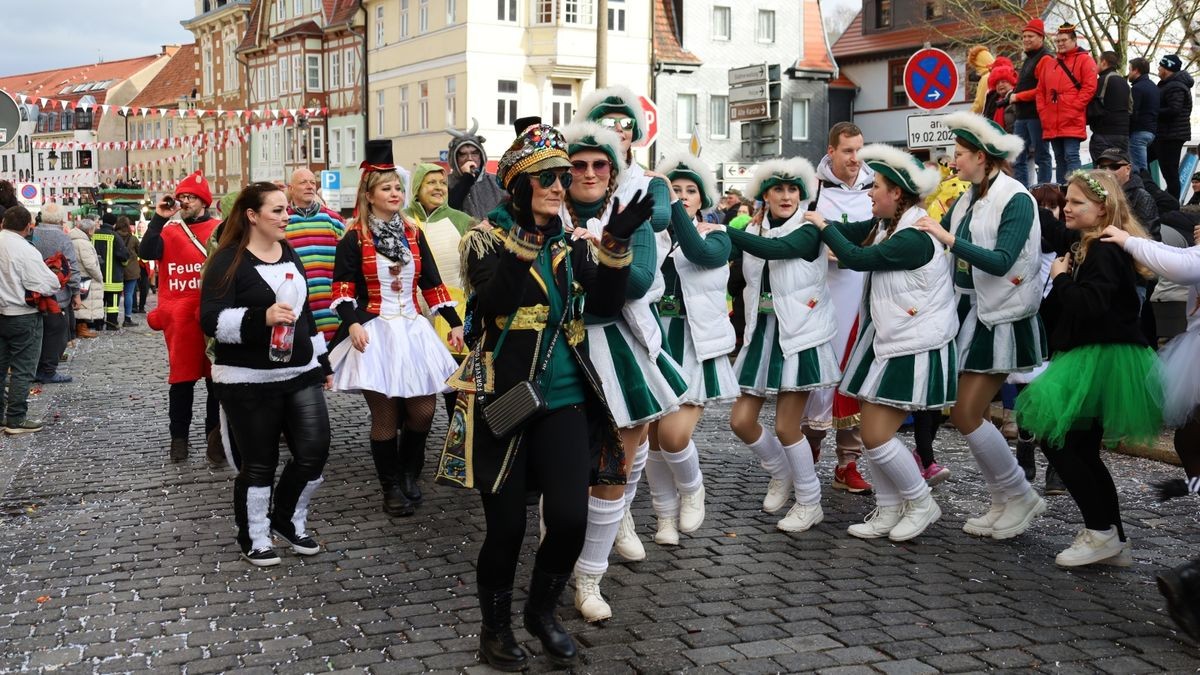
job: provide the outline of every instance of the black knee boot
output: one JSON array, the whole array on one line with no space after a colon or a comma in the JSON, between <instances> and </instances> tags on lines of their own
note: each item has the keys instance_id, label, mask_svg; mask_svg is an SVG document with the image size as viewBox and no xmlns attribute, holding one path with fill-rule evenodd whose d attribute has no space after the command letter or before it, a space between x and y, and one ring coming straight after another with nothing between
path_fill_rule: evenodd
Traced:
<instances>
[{"instance_id":1,"label":"black knee boot","mask_svg":"<svg viewBox=\"0 0 1200 675\"><path fill-rule=\"evenodd\" d=\"M479 648L480 658L492 667L505 672L514 672L524 670L528 665L527 654L517 642L512 632L511 615L512 587L492 591L479 586L478 593L482 617Z\"/></svg>"},{"instance_id":2,"label":"black knee boot","mask_svg":"<svg viewBox=\"0 0 1200 675\"><path fill-rule=\"evenodd\" d=\"M425 444L429 432L416 432L406 428L401 431L399 444L401 461L402 477L401 487L406 497L415 504L419 504L423 498L419 482L425 459Z\"/></svg>"},{"instance_id":3,"label":"black knee boot","mask_svg":"<svg viewBox=\"0 0 1200 675\"><path fill-rule=\"evenodd\" d=\"M577 648L572 638L556 617L555 612L559 598L568 581L570 574L549 574L535 568L531 581L529 595L524 610L524 625L529 632L540 640L546 654L555 665L569 666L574 664L577 658Z\"/></svg>"},{"instance_id":4,"label":"black knee boot","mask_svg":"<svg viewBox=\"0 0 1200 675\"><path fill-rule=\"evenodd\" d=\"M1158 588L1167 601L1168 612L1180 629L1195 640L1200 641L1200 559L1195 559L1179 567L1161 572L1156 577Z\"/></svg>"},{"instance_id":5,"label":"black knee boot","mask_svg":"<svg viewBox=\"0 0 1200 675\"><path fill-rule=\"evenodd\" d=\"M397 450L397 439L393 438L385 441L378 441L374 440L370 441L373 458L384 497L384 512L393 516L411 516L414 512L414 506L405 495L401 489L400 460Z\"/></svg>"}]
</instances>

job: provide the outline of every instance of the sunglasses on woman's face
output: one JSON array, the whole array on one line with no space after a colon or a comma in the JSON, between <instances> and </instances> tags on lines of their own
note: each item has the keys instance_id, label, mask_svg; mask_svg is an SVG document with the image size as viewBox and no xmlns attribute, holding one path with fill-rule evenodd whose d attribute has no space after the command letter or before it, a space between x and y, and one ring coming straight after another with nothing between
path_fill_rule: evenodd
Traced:
<instances>
[{"instance_id":1,"label":"sunglasses on woman's face","mask_svg":"<svg viewBox=\"0 0 1200 675\"><path fill-rule=\"evenodd\" d=\"M399 278L399 274L401 269L401 265L397 263L394 263L388 266L389 273L394 277L391 283L391 290L398 293L401 289L401 283Z\"/></svg>"},{"instance_id":2,"label":"sunglasses on woman's face","mask_svg":"<svg viewBox=\"0 0 1200 675\"><path fill-rule=\"evenodd\" d=\"M584 175L588 172L589 166L595 175L600 176L609 174L612 164L609 160L595 160L590 163L584 160L577 160L572 161L571 172L578 175Z\"/></svg>"},{"instance_id":3,"label":"sunglasses on woman's face","mask_svg":"<svg viewBox=\"0 0 1200 675\"><path fill-rule=\"evenodd\" d=\"M539 185L544 189L551 189L557 179L561 183L564 190L569 188L572 183L572 177L570 173L566 171L544 171L536 174Z\"/></svg>"},{"instance_id":4,"label":"sunglasses on woman's face","mask_svg":"<svg viewBox=\"0 0 1200 675\"><path fill-rule=\"evenodd\" d=\"M627 131L631 130L634 125L634 119L626 117L624 118L603 118L598 121L604 127L611 129L618 127L622 130Z\"/></svg>"}]
</instances>

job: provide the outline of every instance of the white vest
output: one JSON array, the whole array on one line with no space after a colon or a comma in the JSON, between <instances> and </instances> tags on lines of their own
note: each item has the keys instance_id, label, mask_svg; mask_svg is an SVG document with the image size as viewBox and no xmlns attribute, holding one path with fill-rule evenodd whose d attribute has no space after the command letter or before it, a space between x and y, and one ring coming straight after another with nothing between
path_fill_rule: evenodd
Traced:
<instances>
[{"instance_id":1,"label":"white vest","mask_svg":"<svg viewBox=\"0 0 1200 675\"><path fill-rule=\"evenodd\" d=\"M931 260L916 270L877 271L870 273L870 313L876 332L873 344L877 359L885 359L915 354L942 348L957 335L958 323L952 279L951 257L939 241L929 235L935 252ZM922 207L911 207L901 217L894 233L913 228L917 220L928 214ZM881 228L874 243L882 241L886 232Z\"/></svg>"},{"instance_id":2,"label":"white vest","mask_svg":"<svg viewBox=\"0 0 1200 675\"><path fill-rule=\"evenodd\" d=\"M836 319L826 280L828 266L824 257L820 256L812 262L798 258L786 260L771 260L768 267L774 312L777 322L780 342L784 358L833 340L837 331ZM744 293L746 321L745 342L749 343L756 328L764 267L768 262L744 252L743 257L743 273L747 284ZM773 239L786 236L804 225L803 211L798 209L796 214L781 226L761 232L761 226L750 224L746 232Z\"/></svg>"},{"instance_id":3,"label":"white vest","mask_svg":"<svg viewBox=\"0 0 1200 675\"><path fill-rule=\"evenodd\" d=\"M677 248L671 255L674 262L685 304L687 323L698 359L702 361L731 353L736 348L736 333L729 319L727 303L727 291L729 275L729 265L721 265L716 268L705 268L688 260L681 249Z\"/></svg>"},{"instance_id":4,"label":"white vest","mask_svg":"<svg viewBox=\"0 0 1200 675\"><path fill-rule=\"evenodd\" d=\"M979 320L989 328L1027 318L1037 313L1042 299L1043 280L1039 273L1041 265L1040 246L1041 240L1040 225L1035 204L1032 226L1028 237L1011 269L1003 276L995 276L973 266L972 271ZM1016 180L1000 172L985 196L967 207L968 197L978 190L977 186L958 200L951 212L951 233L956 232L969 210L972 216L969 225L971 243L986 249L995 249L1000 221L1005 207L1014 199L1026 199L1033 203L1033 196Z\"/></svg>"}]
</instances>

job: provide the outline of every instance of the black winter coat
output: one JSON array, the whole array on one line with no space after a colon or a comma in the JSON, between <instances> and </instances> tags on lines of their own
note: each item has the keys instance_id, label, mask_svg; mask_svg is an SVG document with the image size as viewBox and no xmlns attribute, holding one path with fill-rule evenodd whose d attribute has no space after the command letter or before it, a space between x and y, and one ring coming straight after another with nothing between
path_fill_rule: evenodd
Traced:
<instances>
[{"instance_id":1,"label":"black winter coat","mask_svg":"<svg viewBox=\"0 0 1200 675\"><path fill-rule=\"evenodd\" d=\"M1141 176L1131 172L1130 178L1122 187L1132 212L1140 223L1144 227L1154 240L1161 242L1159 210L1154 198L1145 188Z\"/></svg>"},{"instance_id":2,"label":"black winter coat","mask_svg":"<svg viewBox=\"0 0 1200 675\"><path fill-rule=\"evenodd\" d=\"M1089 105L1088 123L1094 134L1129 136L1131 122L1131 90L1128 80L1110 67L1098 74L1098 82L1094 102ZM1100 94L1102 90L1105 94L1101 100Z\"/></svg>"},{"instance_id":3,"label":"black winter coat","mask_svg":"<svg viewBox=\"0 0 1200 675\"><path fill-rule=\"evenodd\" d=\"M1130 126L1130 132L1145 131L1156 133L1158 126L1158 119L1160 108L1160 92L1158 87L1149 79L1148 75L1143 74L1132 83L1131 90L1133 101L1133 114Z\"/></svg>"},{"instance_id":4,"label":"black winter coat","mask_svg":"<svg viewBox=\"0 0 1200 675\"><path fill-rule=\"evenodd\" d=\"M1192 87L1195 80L1186 72L1182 71L1157 83L1160 91L1160 109L1156 139L1165 140L1188 141L1191 137L1190 117L1192 112Z\"/></svg>"}]
</instances>

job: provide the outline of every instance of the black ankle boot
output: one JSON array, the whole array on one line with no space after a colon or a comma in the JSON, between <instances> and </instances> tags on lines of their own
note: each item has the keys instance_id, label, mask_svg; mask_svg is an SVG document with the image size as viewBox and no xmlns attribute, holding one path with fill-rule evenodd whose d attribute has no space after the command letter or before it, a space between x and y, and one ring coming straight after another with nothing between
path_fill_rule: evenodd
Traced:
<instances>
[{"instance_id":1,"label":"black ankle boot","mask_svg":"<svg viewBox=\"0 0 1200 675\"><path fill-rule=\"evenodd\" d=\"M1067 493L1067 488L1053 466L1048 466L1046 470L1046 478L1045 482L1044 495L1061 495Z\"/></svg>"},{"instance_id":2,"label":"black ankle boot","mask_svg":"<svg viewBox=\"0 0 1200 675\"><path fill-rule=\"evenodd\" d=\"M494 668L506 672L516 672L526 669L528 665L528 657L525 651L517 642L512 632L511 611L512 591L511 587L493 591L480 587L478 593L482 617L479 654L481 659Z\"/></svg>"},{"instance_id":3,"label":"black ankle boot","mask_svg":"<svg viewBox=\"0 0 1200 675\"><path fill-rule=\"evenodd\" d=\"M1016 445L1016 459L1019 466L1023 469L1026 480L1031 482L1036 476L1035 446L1031 437L1026 439L1025 432L1022 431Z\"/></svg>"},{"instance_id":4,"label":"black ankle boot","mask_svg":"<svg viewBox=\"0 0 1200 675\"><path fill-rule=\"evenodd\" d=\"M397 453L397 442L395 438L383 441L371 440L371 446L372 454L383 493L384 503L383 510L387 515L404 517L413 515L415 509L413 505L405 495L401 488L400 467L399 457Z\"/></svg>"},{"instance_id":5,"label":"black ankle boot","mask_svg":"<svg viewBox=\"0 0 1200 675\"><path fill-rule=\"evenodd\" d=\"M424 465L425 447L428 432L417 432L407 429L402 429L400 436L399 446L402 472L401 479L401 488L406 497L415 504L419 504L423 498L419 483L420 476Z\"/></svg>"},{"instance_id":6,"label":"black ankle boot","mask_svg":"<svg viewBox=\"0 0 1200 675\"><path fill-rule=\"evenodd\" d=\"M529 596L524 609L524 625L529 632L540 640L546 655L553 664L561 666L572 666L577 660L577 648L574 640L558 620L555 613L559 598L568 581L569 574L549 574L535 568L531 580Z\"/></svg>"},{"instance_id":7,"label":"black ankle boot","mask_svg":"<svg viewBox=\"0 0 1200 675\"><path fill-rule=\"evenodd\" d=\"M1161 572L1156 577L1158 588L1166 600L1168 612L1179 628L1196 641L1200 641L1200 559L1195 559L1181 566Z\"/></svg>"}]
</instances>

